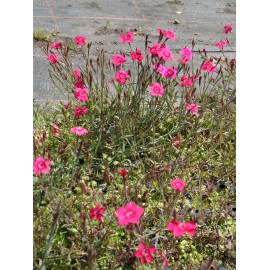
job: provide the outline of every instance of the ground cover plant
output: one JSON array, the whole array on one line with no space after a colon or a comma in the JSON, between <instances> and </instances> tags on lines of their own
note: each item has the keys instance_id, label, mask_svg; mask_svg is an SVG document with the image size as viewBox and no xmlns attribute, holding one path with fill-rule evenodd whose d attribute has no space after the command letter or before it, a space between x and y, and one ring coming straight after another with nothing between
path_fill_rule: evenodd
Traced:
<instances>
[{"instance_id":1,"label":"ground cover plant","mask_svg":"<svg viewBox=\"0 0 270 270\"><path fill-rule=\"evenodd\" d=\"M222 264L228 269L235 269L235 115L236 91L235 82L236 60L227 58L222 48L230 44L226 36L232 33L231 24L224 27L224 39L215 43L222 53L221 57L210 57L206 50L200 51L201 65L197 68L194 64L194 41L190 47L179 48L179 57L172 54L168 44L177 41L173 30L158 29L158 40L151 40L146 35L144 48L133 47L133 41L136 37L133 32L120 35L121 50L111 58L101 50L95 58L91 53L91 45L85 36L75 36L74 43L79 49L81 64L75 67L70 58L70 49L59 42L50 43L44 48L50 68L50 76L55 85L66 97L68 102L43 107L34 105L34 145L33 157L34 181L33 185L34 237L34 269L167 269L217 269ZM172 63L173 58L179 59L176 65Z\"/></svg>"}]
</instances>

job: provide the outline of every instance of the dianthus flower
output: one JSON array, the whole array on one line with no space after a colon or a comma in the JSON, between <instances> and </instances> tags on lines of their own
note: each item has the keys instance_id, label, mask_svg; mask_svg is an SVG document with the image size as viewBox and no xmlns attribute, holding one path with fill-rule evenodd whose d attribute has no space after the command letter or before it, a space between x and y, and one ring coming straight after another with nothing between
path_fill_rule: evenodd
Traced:
<instances>
[{"instance_id":1,"label":"dianthus flower","mask_svg":"<svg viewBox=\"0 0 270 270\"><path fill-rule=\"evenodd\" d=\"M190 109L192 111L194 115L197 115L198 111L198 106L197 108L196 104L186 104L186 108L189 112Z\"/></svg>"},{"instance_id":2,"label":"dianthus flower","mask_svg":"<svg viewBox=\"0 0 270 270\"><path fill-rule=\"evenodd\" d=\"M83 107L75 106L74 111L74 115L77 117L79 117L86 114L87 113L87 109L84 105Z\"/></svg>"},{"instance_id":3,"label":"dianthus flower","mask_svg":"<svg viewBox=\"0 0 270 270\"><path fill-rule=\"evenodd\" d=\"M125 226L131 224L138 224L140 221L140 219L144 212L144 210L143 208L138 206L134 203L133 202L129 202L126 206L118 208L116 211L116 215L120 226Z\"/></svg>"},{"instance_id":4,"label":"dianthus flower","mask_svg":"<svg viewBox=\"0 0 270 270\"><path fill-rule=\"evenodd\" d=\"M55 48L56 49L60 49L62 46L61 42L54 42L56 43L52 43L50 46L50 49L54 49Z\"/></svg>"},{"instance_id":5,"label":"dianthus flower","mask_svg":"<svg viewBox=\"0 0 270 270\"><path fill-rule=\"evenodd\" d=\"M86 102L88 100L88 96L87 95L89 92L89 90L85 88L76 88L76 91L74 92L74 96L78 101L82 102Z\"/></svg>"},{"instance_id":6,"label":"dianthus flower","mask_svg":"<svg viewBox=\"0 0 270 270\"><path fill-rule=\"evenodd\" d=\"M222 40L219 42L215 43L215 46L219 48L220 49L224 48L222 47L226 45L227 45L227 41L226 40Z\"/></svg>"},{"instance_id":7,"label":"dianthus flower","mask_svg":"<svg viewBox=\"0 0 270 270\"><path fill-rule=\"evenodd\" d=\"M160 33L165 37L168 39L176 40L176 37L173 30L167 30L169 31L159 29L155 30L159 33Z\"/></svg>"},{"instance_id":8,"label":"dianthus flower","mask_svg":"<svg viewBox=\"0 0 270 270\"><path fill-rule=\"evenodd\" d=\"M227 34L230 32L232 32L232 25L230 24L226 24L224 27L224 33Z\"/></svg>"},{"instance_id":9,"label":"dianthus flower","mask_svg":"<svg viewBox=\"0 0 270 270\"><path fill-rule=\"evenodd\" d=\"M88 132L85 128L81 127L75 127L70 129L70 133L75 134L79 136L81 136L88 133Z\"/></svg>"},{"instance_id":10,"label":"dianthus flower","mask_svg":"<svg viewBox=\"0 0 270 270\"><path fill-rule=\"evenodd\" d=\"M187 184L184 182L179 178L175 179L170 181L170 182L172 186L173 189L176 190L183 191L184 188Z\"/></svg>"},{"instance_id":11,"label":"dianthus flower","mask_svg":"<svg viewBox=\"0 0 270 270\"><path fill-rule=\"evenodd\" d=\"M112 57L113 64L116 66L118 66L123 64L127 61L126 60L124 56L120 54L116 54L116 55Z\"/></svg>"},{"instance_id":12,"label":"dianthus flower","mask_svg":"<svg viewBox=\"0 0 270 270\"><path fill-rule=\"evenodd\" d=\"M127 79L130 78L129 73L123 70L121 70L115 74L115 77L116 81L117 81L122 84L125 84Z\"/></svg>"},{"instance_id":13,"label":"dianthus flower","mask_svg":"<svg viewBox=\"0 0 270 270\"><path fill-rule=\"evenodd\" d=\"M163 75L163 73L168 69L166 67L161 64L160 63L157 69L157 72Z\"/></svg>"},{"instance_id":14,"label":"dianthus flower","mask_svg":"<svg viewBox=\"0 0 270 270\"><path fill-rule=\"evenodd\" d=\"M36 175L43 174L49 174L51 168L50 167L50 161L51 163L50 159L45 159L41 156L37 158L33 164L33 168L34 172Z\"/></svg>"},{"instance_id":15,"label":"dianthus flower","mask_svg":"<svg viewBox=\"0 0 270 270\"><path fill-rule=\"evenodd\" d=\"M195 222L194 221L190 221L186 223L176 222L178 221L174 220L170 222L169 223L167 227L168 230L173 232L174 237L178 238L179 237L183 236L185 233L190 235L193 236L195 235L197 227Z\"/></svg>"},{"instance_id":16,"label":"dianthus flower","mask_svg":"<svg viewBox=\"0 0 270 270\"><path fill-rule=\"evenodd\" d=\"M57 55L59 54L52 53L47 56L47 60L53 64L57 63L60 59L61 58Z\"/></svg>"},{"instance_id":17,"label":"dianthus flower","mask_svg":"<svg viewBox=\"0 0 270 270\"><path fill-rule=\"evenodd\" d=\"M155 252L156 248L154 246L146 247L145 243L141 242L140 242L138 246L138 249L134 254L135 257L140 258L142 264L146 264L148 262L152 262L153 260L153 258L151 254Z\"/></svg>"},{"instance_id":18,"label":"dianthus flower","mask_svg":"<svg viewBox=\"0 0 270 270\"><path fill-rule=\"evenodd\" d=\"M186 60L187 58L187 61L191 61L191 59L193 55L192 50L190 48L186 47L184 48L182 48L181 52L182 58L183 56Z\"/></svg>"},{"instance_id":19,"label":"dianthus flower","mask_svg":"<svg viewBox=\"0 0 270 270\"><path fill-rule=\"evenodd\" d=\"M171 78L175 79L177 74L177 70L172 67L168 67L163 71L162 75L166 77L167 78Z\"/></svg>"},{"instance_id":20,"label":"dianthus flower","mask_svg":"<svg viewBox=\"0 0 270 270\"><path fill-rule=\"evenodd\" d=\"M86 44L87 38L84 36L78 35L80 36L76 36L75 39L75 43L78 45L84 46Z\"/></svg>"},{"instance_id":21,"label":"dianthus flower","mask_svg":"<svg viewBox=\"0 0 270 270\"><path fill-rule=\"evenodd\" d=\"M98 203L94 208L90 209L90 213L89 215L90 219L95 219L100 222L102 217L102 213L103 214L105 210L106 209L102 208Z\"/></svg>"},{"instance_id":22,"label":"dianthus flower","mask_svg":"<svg viewBox=\"0 0 270 270\"><path fill-rule=\"evenodd\" d=\"M162 58L165 61L171 61L173 60L173 56L171 52L169 47L166 46L165 45L161 51L157 51L158 56Z\"/></svg>"},{"instance_id":23,"label":"dianthus flower","mask_svg":"<svg viewBox=\"0 0 270 270\"><path fill-rule=\"evenodd\" d=\"M207 61L202 65L201 70L206 71L210 74L214 72L216 69L215 65L214 67L212 63L212 62L208 60L209 61Z\"/></svg>"},{"instance_id":24,"label":"dianthus flower","mask_svg":"<svg viewBox=\"0 0 270 270\"><path fill-rule=\"evenodd\" d=\"M142 61L144 57L142 54L142 52L138 49L136 49L136 52L132 52L131 55L132 60L135 61L142 62Z\"/></svg>"},{"instance_id":25,"label":"dianthus flower","mask_svg":"<svg viewBox=\"0 0 270 270\"><path fill-rule=\"evenodd\" d=\"M164 89L159 83L153 83L155 84L151 84L150 87L151 91L150 94L151 96L155 96L162 97L164 93L165 90Z\"/></svg>"},{"instance_id":26,"label":"dianthus flower","mask_svg":"<svg viewBox=\"0 0 270 270\"><path fill-rule=\"evenodd\" d=\"M181 79L181 86L184 87L185 86L189 88L191 87L193 82L191 78L190 80L190 77L185 75L186 76L182 76Z\"/></svg>"},{"instance_id":27,"label":"dianthus flower","mask_svg":"<svg viewBox=\"0 0 270 270\"><path fill-rule=\"evenodd\" d=\"M129 32L126 34L121 34L119 37L121 41L122 44L127 43L131 43L133 42L133 38L134 34L133 32Z\"/></svg>"},{"instance_id":28,"label":"dianthus flower","mask_svg":"<svg viewBox=\"0 0 270 270\"><path fill-rule=\"evenodd\" d=\"M164 45L158 43L154 43L152 47L148 47L148 52L154 56L152 57L157 57L161 52L164 48Z\"/></svg>"}]
</instances>

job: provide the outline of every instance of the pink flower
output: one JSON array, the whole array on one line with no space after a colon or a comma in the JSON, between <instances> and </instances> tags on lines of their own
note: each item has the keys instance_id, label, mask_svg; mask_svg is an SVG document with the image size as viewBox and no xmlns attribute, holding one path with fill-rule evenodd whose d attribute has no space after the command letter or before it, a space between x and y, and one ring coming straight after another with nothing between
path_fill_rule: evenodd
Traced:
<instances>
[{"instance_id":1,"label":"pink flower","mask_svg":"<svg viewBox=\"0 0 270 270\"><path fill-rule=\"evenodd\" d=\"M223 47L223 46L227 45L227 41L226 40L222 40L222 41L215 43L215 46L219 48L220 49L224 48Z\"/></svg>"},{"instance_id":2,"label":"pink flower","mask_svg":"<svg viewBox=\"0 0 270 270\"><path fill-rule=\"evenodd\" d=\"M61 42L56 42L52 44L51 43L50 49L55 49L53 48L57 49L60 49L62 46Z\"/></svg>"},{"instance_id":3,"label":"pink flower","mask_svg":"<svg viewBox=\"0 0 270 270\"><path fill-rule=\"evenodd\" d=\"M115 54L117 55L113 56L112 60L114 65L117 66L124 64L126 61L125 57L124 56L120 54Z\"/></svg>"},{"instance_id":4,"label":"pink flower","mask_svg":"<svg viewBox=\"0 0 270 270\"><path fill-rule=\"evenodd\" d=\"M178 62L182 62L180 63L185 64L188 62L190 62L184 57L182 57L178 59Z\"/></svg>"},{"instance_id":5,"label":"pink flower","mask_svg":"<svg viewBox=\"0 0 270 270\"><path fill-rule=\"evenodd\" d=\"M171 78L175 79L177 74L177 70L172 67L167 67L166 70L163 71L163 75L167 78Z\"/></svg>"},{"instance_id":6,"label":"pink flower","mask_svg":"<svg viewBox=\"0 0 270 270\"><path fill-rule=\"evenodd\" d=\"M51 53L51 55L50 53L47 57L47 60L53 64L57 63L60 59L58 55L58 54Z\"/></svg>"},{"instance_id":7,"label":"pink flower","mask_svg":"<svg viewBox=\"0 0 270 270\"><path fill-rule=\"evenodd\" d=\"M169 47L166 46L162 49L164 50L158 51L157 52L158 56L162 58L165 61L171 61L173 60L173 56L171 52Z\"/></svg>"},{"instance_id":8,"label":"pink flower","mask_svg":"<svg viewBox=\"0 0 270 270\"><path fill-rule=\"evenodd\" d=\"M197 227L195 222L194 221L190 221L186 223L184 223L178 222L174 220L170 222L169 223L167 227L168 230L173 232L174 237L178 238L179 237L183 236L186 233L192 236L194 236L196 232Z\"/></svg>"},{"instance_id":9,"label":"pink flower","mask_svg":"<svg viewBox=\"0 0 270 270\"><path fill-rule=\"evenodd\" d=\"M155 44L154 43L152 47L148 47L148 52L154 56L152 57L156 57L160 55L159 54L163 51L164 47L165 46L158 43Z\"/></svg>"},{"instance_id":10,"label":"pink flower","mask_svg":"<svg viewBox=\"0 0 270 270\"><path fill-rule=\"evenodd\" d=\"M59 131L60 129L58 125L54 124L53 125L53 136L58 137L59 135Z\"/></svg>"},{"instance_id":11,"label":"pink flower","mask_svg":"<svg viewBox=\"0 0 270 270\"><path fill-rule=\"evenodd\" d=\"M196 104L186 104L186 107L188 111L191 110L195 116L196 114L197 116L198 110L198 106L197 108Z\"/></svg>"},{"instance_id":12,"label":"pink flower","mask_svg":"<svg viewBox=\"0 0 270 270\"><path fill-rule=\"evenodd\" d=\"M131 55L132 60L135 61L142 62L142 61L144 57L142 54L142 52L138 49L136 49L136 52L132 52Z\"/></svg>"},{"instance_id":13,"label":"pink flower","mask_svg":"<svg viewBox=\"0 0 270 270\"><path fill-rule=\"evenodd\" d=\"M206 71L211 74L212 73L217 69L215 68L217 67L213 66L212 62L208 60L209 61L207 61L202 65L201 70Z\"/></svg>"},{"instance_id":14,"label":"pink flower","mask_svg":"<svg viewBox=\"0 0 270 270\"><path fill-rule=\"evenodd\" d=\"M123 70L121 70L115 74L115 77L116 81L120 82L121 84L125 84L127 79L130 78L129 73Z\"/></svg>"},{"instance_id":15,"label":"pink flower","mask_svg":"<svg viewBox=\"0 0 270 270\"><path fill-rule=\"evenodd\" d=\"M138 246L138 249L134 254L135 257L140 258L142 264L146 264L148 262L152 262L153 260L153 258L151 254L155 252L156 248L154 246L146 247L145 243L141 242L140 242Z\"/></svg>"},{"instance_id":16,"label":"pink flower","mask_svg":"<svg viewBox=\"0 0 270 270\"><path fill-rule=\"evenodd\" d=\"M133 38L134 34L133 32L129 32L126 34L121 34L119 37L121 41L122 44L127 43L131 43L133 42Z\"/></svg>"},{"instance_id":17,"label":"pink flower","mask_svg":"<svg viewBox=\"0 0 270 270\"><path fill-rule=\"evenodd\" d=\"M150 94L151 96L155 96L162 97L164 93L164 88L162 87L161 86L159 83L153 83L155 84L151 84L150 87L151 91Z\"/></svg>"},{"instance_id":18,"label":"pink flower","mask_svg":"<svg viewBox=\"0 0 270 270\"><path fill-rule=\"evenodd\" d=\"M228 24L224 26L224 33L227 34L230 32L232 32L232 25L230 24Z\"/></svg>"},{"instance_id":19,"label":"pink flower","mask_svg":"<svg viewBox=\"0 0 270 270\"><path fill-rule=\"evenodd\" d=\"M47 159L45 159L41 156L37 158L33 164L34 173L37 175L42 174L49 174L51 167L50 169L50 164L51 160Z\"/></svg>"},{"instance_id":20,"label":"pink flower","mask_svg":"<svg viewBox=\"0 0 270 270\"><path fill-rule=\"evenodd\" d=\"M75 134L79 136L81 136L89 132L84 128L80 127L75 127L70 129L70 133Z\"/></svg>"},{"instance_id":21,"label":"pink flower","mask_svg":"<svg viewBox=\"0 0 270 270\"><path fill-rule=\"evenodd\" d=\"M173 146L176 146L174 147L179 148L181 140L180 137L173 137L172 140Z\"/></svg>"},{"instance_id":22,"label":"pink flower","mask_svg":"<svg viewBox=\"0 0 270 270\"><path fill-rule=\"evenodd\" d=\"M75 106L74 110L74 114L76 117L80 117L81 115L85 115L87 113L87 109L84 105L83 107Z\"/></svg>"},{"instance_id":23,"label":"pink flower","mask_svg":"<svg viewBox=\"0 0 270 270\"><path fill-rule=\"evenodd\" d=\"M124 169L121 169L119 172L122 177L125 177L127 173L128 172Z\"/></svg>"},{"instance_id":24,"label":"pink flower","mask_svg":"<svg viewBox=\"0 0 270 270\"><path fill-rule=\"evenodd\" d=\"M74 74L76 78L76 81L74 85L76 88L83 88L84 86L84 81L81 75L80 74L80 70L74 70Z\"/></svg>"},{"instance_id":25,"label":"pink flower","mask_svg":"<svg viewBox=\"0 0 270 270\"><path fill-rule=\"evenodd\" d=\"M102 215L105 210L106 209L102 208L101 207L98 203L94 208L90 209L90 213L89 215L90 219L95 219L100 222L102 217Z\"/></svg>"},{"instance_id":26,"label":"pink flower","mask_svg":"<svg viewBox=\"0 0 270 270\"><path fill-rule=\"evenodd\" d=\"M182 48L181 53L182 57L184 57L187 61L191 61L191 59L193 55L192 50L190 48L186 47L184 48Z\"/></svg>"},{"instance_id":27,"label":"pink flower","mask_svg":"<svg viewBox=\"0 0 270 270\"><path fill-rule=\"evenodd\" d=\"M88 100L88 96L87 95L89 92L89 90L85 88L76 88L76 93L75 91L74 96L78 101L82 102L86 102Z\"/></svg>"},{"instance_id":28,"label":"pink flower","mask_svg":"<svg viewBox=\"0 0 270 270\"><path fill-rule=\"evenodd\" d=\"M129 202L125 207L121 207L116 210L116 214L120 226L125 226L132 223L133 224L138 224L143 213L144 213L144 209L138 206L134 203L133 202Z\"/></svg>"},{"instance_id":29,"label":"pink flower","mask_svg":"<svg viewBox=\"0 0 270 270\"><path fill-rule=\"evenodd\" d=\"M160 63L157 69L157 72L163 75L164 73L167 69L166 67L161 64Z\"/></svg>"},{"instance_id":30,"label":"pink flower","mask_svg":"<svg viewBox=\"0 0 270 270\"><path fill-rule=\"evenodd\" d=\"M80 36L76 36L75 39L75 43L78 45L84 46L86 44L87 38L84 36L78 35Z\"/></svg>"},{"instance_id":31,"label":"pink flower","mask_svg":"<svg viewBox=\"0 0 270 270\"><path fill-rule=\"evenodd\" d=\"M159 33L163 33L161 34L168 39L176 40L176 37L173 30L169 30L167 31L159 29L155 30Z\"/></svg>"},{"instance_id":32,"label":"pink flower","mask_svg":"<svg viewBox=\"0 0 270 270\"><path fill-rule=\"evenodd\" d=\"M192 79L191 79L187 76L182 76L181 79L181 86L184 87L185 86L189 88L190 86L191 88L193 81L192 83Z\"/></svg>"},{"instance_id":33,"label":"pink flower","mask_svg":"<svg viewBox=\"0 0 270 270\"><path fill-rule=\"evenodd\" d=\"M170 182L174 190L184 191L183 190L184 188L187 184L184 182L179 178L175 179L170 181Z\"/></svg>"}]
</instances>

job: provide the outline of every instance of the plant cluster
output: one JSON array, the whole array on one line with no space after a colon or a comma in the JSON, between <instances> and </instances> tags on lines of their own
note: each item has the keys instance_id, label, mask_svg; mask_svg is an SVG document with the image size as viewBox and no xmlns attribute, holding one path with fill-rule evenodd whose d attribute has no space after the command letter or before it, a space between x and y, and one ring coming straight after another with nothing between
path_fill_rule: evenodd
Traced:
<instances>
[{"instance_id":1,"label":"plant cluster","mask_svg":"<svg viewBox=\"0 0 270 270\"><path fill-rule=\"evenodd\" d=\"M145 48L135 48L131 45L136 37L133 31L119 36L121 43L128 48L125 53L121 50L109 60L104 51L100 51L95 60L90 51L91 45L84 36L77 36L74 43L81 48L81 66L74 67L70 57L70 49L58 41L48 45L44 50L51 67L49 74L56 87L68 98L68 104L58 103L56 108L34 106L34 200L34 268L40 269L162 269L166 266L172 269L215 269L222 264L229 269L235 269L235 78L236 64L235 59L228 59L222 48L230 43L227 38L215 44L223 52L221 57L210 57L205 50L198 52L202 60L201 66L196 68L193 63L195 42L189 47L181 48L177 66L172 63L174 56L167 43L177 40L173 30L157 29L159 36L156 43L152 43L146 35ZM227 25L224 30L225 35L232 32L231 26Z\"/></svg>"}]
</instances>

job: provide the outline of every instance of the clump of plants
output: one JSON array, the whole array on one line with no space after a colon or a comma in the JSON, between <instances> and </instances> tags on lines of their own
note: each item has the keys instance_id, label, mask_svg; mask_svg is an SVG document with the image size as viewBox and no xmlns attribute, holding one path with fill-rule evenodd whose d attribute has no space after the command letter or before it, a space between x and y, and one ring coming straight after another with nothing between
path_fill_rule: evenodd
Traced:
<instances>
[{"instance_id":1,"label":"clump of plants","mask_svg":"<svg viewBox=\"0 0 270 270\"><path fill-rule=\"evenodd\" d=\"M91 53L91 45L84 36L77 36L74 41L81 51L81 66L74 66L71 60L69 47L57 42L48 45L44 50L50 63L50 76L55 85L67 98L67 103L60 103L55 107L48 105L44 107L34 106L34 185L33 189L34 217L34 269L161 269L166 266L172 269L216 269L222 264L228 269L235 269L235 80L236 59L228 59L222 49L230 43L227 38L215 44L223 52L222 57L210 57L204 49L199 55L202 60L201 66L195 67L193 63L195 42L191 47L178 48L181 55L176 65L171 62L175 57L168 46L168 42L175 42L176 38L173 30L158 29L159 36L156 44L145 36L145 48L135 48L132 43L136 37L133 32L120 35L121 50L111 58L101 50L95 58ZM232 32L231 25L226 25L225 34Z\"/></svg>"}]
</instances>

